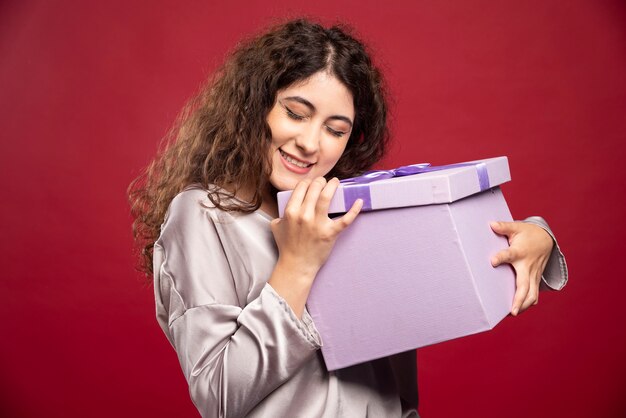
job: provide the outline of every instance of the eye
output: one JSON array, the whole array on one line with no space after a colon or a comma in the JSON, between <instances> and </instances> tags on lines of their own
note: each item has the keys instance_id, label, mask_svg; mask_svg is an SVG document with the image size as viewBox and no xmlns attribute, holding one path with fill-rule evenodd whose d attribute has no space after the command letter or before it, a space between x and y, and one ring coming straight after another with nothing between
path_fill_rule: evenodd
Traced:
<instances>
[{"instance_id":1,"label":"eye","mask_svg":"<svg viewBox=\"0 0 626 418\"><path fill-rule=\"evenodd\" d=\"M305 119L305 117L297 114L292 111L286 106L284 106L285 109L288 116L293 119L296 120L301 120Z\"/></svg>"},{"instance_id":2,"label":"eye","mask_svg":"<svg viewBox=\"0 0 626 418\"><path fill-rule=\"evenodd\" d=\"M326 125L326 129L334 136L339 137L343 137L346 133L347 132L337 131Z\"/></svg>"}]
</instances>

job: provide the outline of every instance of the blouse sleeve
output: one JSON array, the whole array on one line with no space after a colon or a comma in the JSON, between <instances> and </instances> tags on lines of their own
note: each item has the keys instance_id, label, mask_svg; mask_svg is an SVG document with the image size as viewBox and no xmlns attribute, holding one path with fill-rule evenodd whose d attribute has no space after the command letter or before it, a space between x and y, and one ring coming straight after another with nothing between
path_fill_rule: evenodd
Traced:
<instances>
[{"instance_id":1,"label":"blouse sleeve","mask_svg":"<svg viewBox=\"0 0 626 418\"><path fill-rule=\"evenodd\" d=\"M531 223L541 227L553 238L554 246L542 275L542 281L540 286L540 290L544 290L548 289L555 290L561 290L566 284L568 280L568 270L564 255L561 251L556 239L553 233L547 223L542 217L535 216L524 219L524 222Z\"/></svg>"},{"instance_id":2,"label":"blouse sleeve","mask_svg":"<svg viewBox=\"0 0 626 418\"><path fill-rule=\"evenodd\" d=\"M188 384L192 400L203 416L236 417L243 416L269 394L294 374L320 348L320 337L306 314L301 321L297 318L287 303L266 283L259 296L242 306L228 261L212 220L205 210L185 202L173 202L154 251L155 279L155 291L158 320L167 337L175 349Z\"/></svg>"}]
</instances>

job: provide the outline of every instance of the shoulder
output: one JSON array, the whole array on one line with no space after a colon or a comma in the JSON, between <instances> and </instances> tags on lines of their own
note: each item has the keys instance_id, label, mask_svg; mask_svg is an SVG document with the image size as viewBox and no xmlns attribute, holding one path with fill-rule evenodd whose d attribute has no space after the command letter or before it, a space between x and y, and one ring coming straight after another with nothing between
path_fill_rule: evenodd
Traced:
<instances>
[{"instance_id":1,"label":"shoulder","mask_svg":"<svg viewBox=\"0 0 626 418\"><path fill-rule=\"evenodd\" d=\"M202 258L208 253L217 258L223 251L223 228L217 226L220 218L224 218L227 214L214 206L208 196L208 191L199 187L188 187L177 195L171 201L160 230L159 236L155 243L155 251L160 251L164 253L163 263L170 264L174 260L186 260L190 261ZM165 261L169 258L169 263Z\"/></svg>"},{"instance_id":2,"label":"shoulder","mask_svg":"<svg viewBox=\"0 0 626 418\"><path fill-rule=\"evenodd\" d=\"M228 235L224 233L223 227L218 225L218 218L228 214L212 205L207 190L199 187L188 187L177 195L171 202L161 228L161 233L155 244L154 255L155 289L158 289L159 299L163 304L171 303L170 298L174 295L181 300L182 305L188 308L217 302L235 304L236 300L233 289L230 264L226 251Z\"/></svg>"},{"instance_id":3,"label":"shoulder","mask_svg":"<svg viewBox=\"0 0 626 418\"><path fill-rule=\"evenodd\" d=\"M207 226L213 224L226 222L232 217L228 213L216 207L211 201L209 197L209 191L197 185L193 185L186 188L172 199L161 227L161 237L171 229L180 230L192 233L198 230L199 226L203 225Z\"/></svg>"},{"instance_id":4,"label":"shoulder","mask_svg":"<svg viewBox=\"0 0 626 418\"><path fill-rule=\"evenodd\" d=\"M269 231L269 222L256 213L229 212L216 207L209 196L210 191L197 185L193 185L186 188L172 199L164 219L159 237L154 245L163 247L167 250L173 247L183 247L190 253L197 253L199 248L205 248L232 247L233 252L237 252L241 249L239 243L252 233L257 233L267 227Z\"/></svg>"},{"instance_id":5,"label":"shoulder","mask_svg":"<svg viewBox=\"0 0 626 418\"><path fill-rule=\"evenodd\" d=\"M174 221L179 221L190 216L196 216L205 214L207 209L213 206L208 196L208 191L198 186L189 186L174 197L170 204L164 220L164 224Z\"/></svg>"},{"instance_id":6,"label":"shoulder","mask_svg":"<svg viewBox=\"0 0 626 418\"><path fill-rule=\"evenodd\" d=\"M161 282L170 283L176 290L187 307L191 307L214 303L244 306L251 288L256 288L250 273L259 270L259 258L272 258L265 254L273 251L271 231L269 227L269 221L255 213L245 214L224 211L216 207L211 201L208 190L200 187L188 187L172 200L158 239L155 243L155 285Z\"/></svg>"},{"instance_id":7,"label":"shoulder","mask_svg":"<svg viewBox=\"0 0 626 418\"><path fill-rule=\"evenodd\" d=\"M200 203L208 199L208 190L198 185L190 185L182 191L176 195L172 201L170 206L177 206L184 205L192 203Z\"/></svg>"}]
</instances>

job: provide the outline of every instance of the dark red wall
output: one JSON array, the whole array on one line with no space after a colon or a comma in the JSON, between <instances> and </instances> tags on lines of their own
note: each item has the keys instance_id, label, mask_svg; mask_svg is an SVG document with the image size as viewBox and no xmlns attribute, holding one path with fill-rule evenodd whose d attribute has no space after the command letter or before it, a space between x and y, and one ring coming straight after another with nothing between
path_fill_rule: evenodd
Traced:
<instances>
[{"instance_id":1,"label":"dark red wall","mask_svg":"<svg viewBox=\"0 0 626 418\"><path fill-rule=\"evenodd\" d=\"M238 39L282 17L305 14L350 22L369 43L385 72L394 98L392 128L397 143L382 166L428 161L437 164L502 155L509 155L513 181L503 188L516 218L540 213L550 222L568 259L572 281L562 293L542 294L539 305L518 318L508 318L493 331L419 350L421 411L424 417L609 417L626 416L626 365L624 248L626 105L626 5L621 1L406 1L383 6L379 1L315 1L136 2L8 1L0 3L0 146L2 245L0 377L0 415L20 417L195 416L175 354L155 322L152 290L133 269L132 244L125 188L155 153L158 142L186 100Z\"/></svg>"}]
</instances>

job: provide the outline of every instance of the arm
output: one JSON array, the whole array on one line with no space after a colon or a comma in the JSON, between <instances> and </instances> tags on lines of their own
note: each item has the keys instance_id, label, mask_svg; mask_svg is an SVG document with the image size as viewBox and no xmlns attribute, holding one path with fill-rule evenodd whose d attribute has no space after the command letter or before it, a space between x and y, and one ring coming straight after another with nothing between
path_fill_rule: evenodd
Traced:
<instances>
[{"instance_id":1,"label":"arm","mask_svg":"<svg viewBox=\"0 0 626 418\"><path fill-rule=\"evenodd\" d=\"M494 267L503 263L510 263L516 271L516 291L511 312L514 316L524 311L529 307L538 303L539 289L551 288L558 291L567 283L568 275L565 260L547 223L541 217L531 217L522 222L493 222L491 226L495 233L507 236L510 247L501 251L492 258L492 263Z\"/></svg>"},{"instance_id":2,"label":"arm","mask_svg":"<svg viewBox=\"0 0 626 418\"><path fill-rule=\"evenodd\" d=\"M166 335L176 350L182 369L189 384L190 396L203 416L243 416L275 389L296 373L300 367L312 357L320 345L319 336L305 311L302 320L298 319L285 301L269 285L265 285L257 298L247 302L237 294L237 287L243 285L236 283L215 225L204 209L193 199L173 203L161 237L155 246L155 289L158 319Z\"/></svg>"},{"instance_id":3,"label":"arm","mask_svg":"<svg viewBox=\"0 0 626 418\"><path fill-rule=\"evenodd\" d=\"M159 321L175 349L190 387L190 393L195 404L204 416L243 416L273 391L290 378L306 363L321 345L320 338L304 306L314 277L328 255L339 233L353 221L361 206L357 203L345 217L334 220L327 218L327 207L338 184L337 179L327 183L323 178L299 184L290 200L285 218L272 221L272 229L280 254L277 265L257 298L246 303L245 295L237 295L237 287L248 289L247 284L237 283L215 225L207 214L198 215L197 202L192 200L185 205L172 202L172 212L163 227L162 239L155 244L155 288Z\"/></svg>"},{"instance_id":4,"label":"arm","mask_svg":"<svg viewBox=\"0 0 626 418\"><path fill-rule=\"evenodd\" d=\"M327 182L322 176L312 181L303 179L295 188L285 209L284 218L272 220L272 231L279 250L279 258L275 269L268 283L287 301L298 317L302 314L310 290L317 273L328 257L339 234L353 222L362 207L362 200L358 199L347 213L341 217L334 219L328 218L328 209L331 200L339 184L339 180L334 178Z\"/></svg>"}]
</instances>

